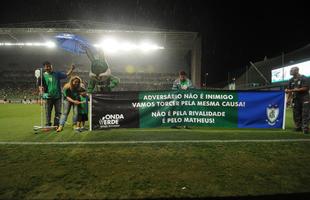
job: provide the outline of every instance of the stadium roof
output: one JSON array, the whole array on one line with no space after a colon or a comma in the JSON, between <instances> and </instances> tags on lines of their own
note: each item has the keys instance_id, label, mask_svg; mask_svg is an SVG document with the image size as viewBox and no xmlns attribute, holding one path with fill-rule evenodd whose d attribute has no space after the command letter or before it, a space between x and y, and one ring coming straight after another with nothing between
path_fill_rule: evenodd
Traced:
<instances>
[{"instance_id":1,"label":"stadium roof","mask_svg":"<svg viewBox=\"0 0 310 200\"><path fill-rule=\"evenodd\" d=\"M143 38L154 41L163 46L167 49L180 50L192 49L194 42L198 36L198 32L188 32L171 30L167 30L147 27L113 24L89 21L73 20L68 20L64 21L48 21L36 22L8 24L1 25L0 30L0 42L23 42L29 40L46 40L53 37L57 33L73 33L85 36L91 40L95 40L106 35L111 35L119 37L124 37L134 39L139 39Z\"/></svg>"}]
</instances>

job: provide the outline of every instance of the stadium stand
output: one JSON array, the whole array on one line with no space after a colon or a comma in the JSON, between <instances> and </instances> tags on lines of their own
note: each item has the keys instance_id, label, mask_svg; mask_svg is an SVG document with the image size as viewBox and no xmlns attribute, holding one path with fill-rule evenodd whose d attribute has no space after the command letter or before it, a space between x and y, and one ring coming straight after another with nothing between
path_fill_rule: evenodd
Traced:
<instances>
[{"instance_id":1,"label":"stadium stand","mask_svg":"<svg viewBox=\"0 0 310 200\"><path fill-rule=\"evenodd\" d=\"M15 102L23 102L23 99L26 97L28 101L36 100L38 97L38 92L36 83L36 79L34 76L34 70L17 71L15 70L2 70L0 73L0 99L4 101L6 99ZM173 81L178 75L174 73L130 73L132 74L119 72L114 74L116 76L120 78L120 84L113 91L142 91L163 90L167 90L171 89ZM80 76L87 86L88 75L89 76L87 71L78 71L73 74ZM64 84L65 81L61 82Z\"/></svg>"}]
</instances>

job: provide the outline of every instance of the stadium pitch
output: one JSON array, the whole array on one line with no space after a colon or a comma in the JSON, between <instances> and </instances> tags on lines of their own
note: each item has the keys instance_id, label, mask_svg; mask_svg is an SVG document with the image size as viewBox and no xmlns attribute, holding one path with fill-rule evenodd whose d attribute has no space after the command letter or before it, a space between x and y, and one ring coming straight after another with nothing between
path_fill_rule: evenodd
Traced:
<instances>
[{"instance_id":1,"label":"stadium pitch","mask_svg":"<svg viewBox=\"0 0 310 200\"><path fill-rule=\"evenodd\" d=\"M166 128L150 129L115 129L100 131L75 133L69 125L60 134L54 131L35 134L31 127L40 121L40 105L5 104L0 106L0 199L40 199L63 198L100 199L191 198L231 197L262 197L277 195L281 195L285 198L293 194L292 199L300 194L307 195L310 191L310 142L310 136L292 131L292 126L291 112L287 111L286 130L232 129L197 128L187 129L170 129Z\"/></svg>"}]
</instances>

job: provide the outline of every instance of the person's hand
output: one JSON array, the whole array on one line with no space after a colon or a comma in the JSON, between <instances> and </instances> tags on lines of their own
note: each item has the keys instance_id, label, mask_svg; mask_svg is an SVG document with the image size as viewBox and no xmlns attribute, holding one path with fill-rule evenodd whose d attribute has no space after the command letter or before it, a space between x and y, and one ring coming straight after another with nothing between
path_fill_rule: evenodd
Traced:
<instances>
[{"instance_id":1,"label":"person's hand","mask_svg":"<svg viewBox=\"0 0 310 200\"><path fill-rule=\"evenodd\" d=\"M42 98L44 99L48 99L49 98L49 94L47 93L42 93Z\"/></svg>"},{"instance_id":2,"label":"person's hand","mask_svg":"<svg viewBox=\"0 0 310 200\"><path fill-rule=\"evenodd\" d=\"M285 93L289 93L293 92L293 89L285 89Z\"/></svg>"},{"instance_id":3,"label":"person's hand","mask_svg":"<svg viewBox=\"0 0 310 200\"><path fill-rule=\"evenodd\" d=\"M75 69L75 65L73 63L71 66L71 70L74 70Z\"/></svg>"},{"instance_id":4,"label":"person's hand","mask_svg":"<svg viewBox=\"0 0 310 200\"><path fill-rule=\"evenodd\" d=\"M75 99L74 104L78 105L82 103L81 102L77 100L76 101Z\"/></svg>"},{"instance_id":5,"label":"person's hand","mask_svg":"<svg viewBox=\"0 0 310 200\"><path fill-rule=\"evenodd\" d=\"M186 86L181 86L182 91L183 90L187 90L189 88Z\"/></svg>"}]
</instances>

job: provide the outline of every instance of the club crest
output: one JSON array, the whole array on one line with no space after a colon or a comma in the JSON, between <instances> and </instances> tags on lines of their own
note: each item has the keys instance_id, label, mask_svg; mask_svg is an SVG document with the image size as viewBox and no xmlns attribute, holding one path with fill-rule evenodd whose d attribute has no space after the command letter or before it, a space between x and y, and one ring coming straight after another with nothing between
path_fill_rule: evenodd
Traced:
<instances>
[{"instance_id":1,"label":"club crest","mask_svg":"<svg viewBox=\"0 0 310 200\"><path fill-rule=\"evenodd\" d=\"M275 105L270 104L269 105L266 109L267 118L266 122L267 120L268 124L272 126L275 125L278 120L277 121L279 114L279 109L278 105L274 104Z\"/></svg>"}]
</instances>

